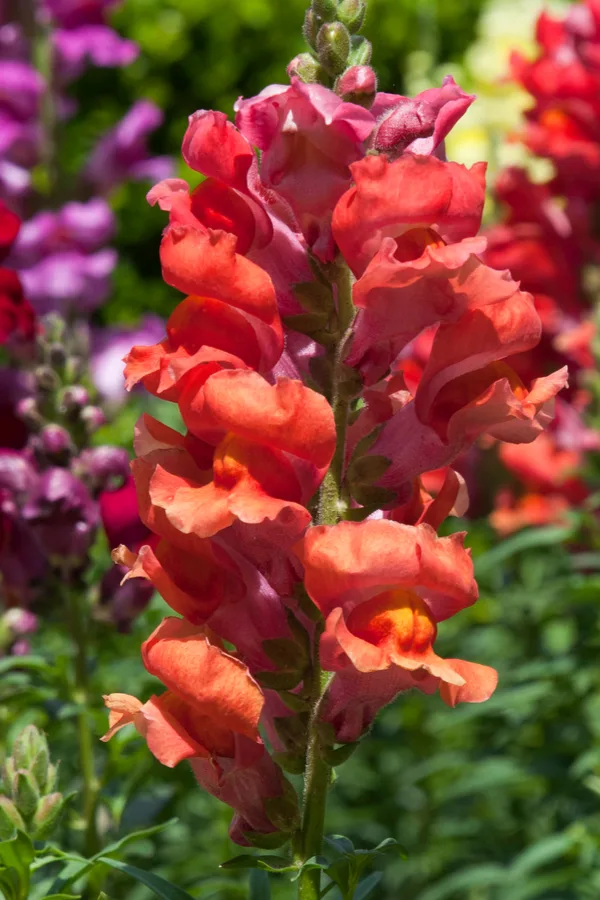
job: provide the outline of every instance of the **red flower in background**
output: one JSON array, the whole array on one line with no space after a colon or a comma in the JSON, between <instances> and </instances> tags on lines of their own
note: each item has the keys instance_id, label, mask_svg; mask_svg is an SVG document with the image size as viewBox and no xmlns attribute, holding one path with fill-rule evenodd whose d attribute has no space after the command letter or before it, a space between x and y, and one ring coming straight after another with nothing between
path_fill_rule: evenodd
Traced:
<instances>
[{"instance_id":1,"label":"red flower in background","mask_svg":"<svg viewBox=\"0 0 600 900\"><path fill-rule=\"evenodd\" d=\"M20 280L16 272L0 266L0 344L4 344L12 338L20 342L28 342L34 339L36 331L36 319L34 310L25 297ZM20 227L20 219L0 201L0 261L4 260L8 254L18 234Z\"/></svg>"}]
</instances>

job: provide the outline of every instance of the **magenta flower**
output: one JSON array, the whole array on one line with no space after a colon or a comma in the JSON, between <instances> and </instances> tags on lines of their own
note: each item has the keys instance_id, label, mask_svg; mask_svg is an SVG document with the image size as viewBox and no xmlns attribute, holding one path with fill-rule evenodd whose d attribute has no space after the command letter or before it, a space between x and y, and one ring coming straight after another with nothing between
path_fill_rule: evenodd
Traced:
<instances>
[{"instance_id":1,"label":"magenta flower","mask_svg":"<svg viewBox=\"0 0 600 900\"><path fill-rule=\"evenodd\" d=\"M293 77L291 86L272 85L253 98L237 100L236 108L236 124L248 141L262 151L261 180L266 187L274 189L290 204L307 242L322 260L332 259L333 241L330 224L333 208L351 182L349 165L364 156L366 141L375 126L374 116L361 106L345 102L332 91L320 85L304 83Z\"/></svg>"}]
</instances>

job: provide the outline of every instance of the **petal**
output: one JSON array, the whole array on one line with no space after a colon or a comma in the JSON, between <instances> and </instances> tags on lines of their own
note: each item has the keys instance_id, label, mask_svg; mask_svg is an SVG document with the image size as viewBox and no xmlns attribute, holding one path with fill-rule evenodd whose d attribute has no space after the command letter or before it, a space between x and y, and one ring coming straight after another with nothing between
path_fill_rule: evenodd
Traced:
<instances>
[{"instance_id":1,"label":"petal","mask_svg":"<svg viewBox=\"0 0 600 900\"><path fill-rule=\"evenodd\" d=\"M440 696L447 705L454 707L459 703L464 702L478 703L487 700L493 694L498 682L498 673L492 668L487 666L456 659L449 659L445 661L464 679L464 684L460 686L442 681L440 685Z\"/></svg>"},{"instance_id":2,"label":"petal","mask_svg":"<svg viewBox=\"0 0 600 900\"><path fill-rule=\"evenodd\" d=\"M356 275L360 276L379 248L384 237L396 234L415 226L436 226L443 240L452 241L475 236L480 226L485 192L485 164L477 164L469 170L460 164L444 162L432 156L418 156L408 153L390 163L385 156L369 156L351 166L355 184L340 199L333 213L333 229L335 238L346 260Z\"/></svg>"},{"instance_id":3,"label":"petal","mask_svg":"<svg viewBox=\"0 0 600 900\"><path fill-rule=\"evenodd\" d=\"M213 720L224 728L258 741L258 724L264 702L262 692L244 664L207 641L203 630L177 618L166 618L142 646L144 663L149 673L155 675L171 690L209 720Z\"/></svg>"},{"instance_id":4,"label":"petal","mask_svg":"<svg viewBox=\"0 0 600 900\"><path fill-rule=\"evenodd\" d=\"M108 741L123 727L129 724L133 724L137 727L137 718L143 704L136 697L126 694L118 693L114 693L109 695L104 695L103 698L105 705L109 711L109 729L101 738L102 741Z\"/></svg>"},{"instance_id":5,"label":"petal","mask_svg":"<svg viewBox=\"0 0 600 900\"><path fill-rule=\"evenodd\" d=\"M329 466L335 447L335 429L332 410L326 399L296 380L282 378L273 386L255 372L234 370L215 373L206 383L200 396L182 398L182 414L190 430L200 438L215 431L232 432L243 438L308 460L321 469Z\"/></svg>"},{"instance_id":6,"label":"petal","mask_svg":"<svg viewBox=\"0 0 600 900\"><path fill-rule=\"evenodd\" d=\"M326 617L335 606L355 605L388 588L401 587L423 587L423 597L431 609L436 622L475 602L477 593L470 556L463 546L464 534L439 539L428 525L409 526L386 520L367 520L361 523L342 522L335 526L318 526L310 528L297 551L305 566L305 586L310 596Z\"/></svg>"}]
</instances>

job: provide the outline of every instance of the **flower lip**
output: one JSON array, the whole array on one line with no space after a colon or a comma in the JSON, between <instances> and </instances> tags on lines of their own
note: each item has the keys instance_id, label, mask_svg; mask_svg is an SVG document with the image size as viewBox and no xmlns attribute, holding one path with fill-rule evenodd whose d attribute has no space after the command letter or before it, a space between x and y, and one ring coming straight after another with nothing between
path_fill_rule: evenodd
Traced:
<instances>
[{"instance_id":1,"label":"flower lip","mask_svg":"<svg viewBox=\"0 0 600 900\"><path fill-rule=\"evenodd\" d=\"M437 633L435 621L427 605L414 591L397 589L386 591L355 607L347 617L347 629L361 639L378 646L384 646L401 654L420 655L429 653Z\"/></svg>"}]
</instances>

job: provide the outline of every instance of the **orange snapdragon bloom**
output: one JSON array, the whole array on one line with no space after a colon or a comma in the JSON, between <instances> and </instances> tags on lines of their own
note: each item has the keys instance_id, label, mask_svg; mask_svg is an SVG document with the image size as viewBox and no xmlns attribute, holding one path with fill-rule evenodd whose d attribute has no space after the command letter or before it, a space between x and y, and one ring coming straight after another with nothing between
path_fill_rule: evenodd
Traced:
<instances>
[{"instance_id":1,"label":"orange snapdragon bloom","mask_svg":"<svg viewBox=\"0 0 600 900\"><path fill-rule=\"evenodd\" d=\"M265 800L284 796L285 778L266 752L258 732L258 725L264 702L263 694L244 664L211 642L207 631L175 618L166 618L141 648L147 672L160 678L169 689L161 695L151 697L144 705L133 696L116 693L103 698L109 711L109 729L102 739L107 741L129 723L145 738L151 752L163 764L171 767L188 758L201 786L236 809L237 815L231 828L237 841L245 844L244 831L268 833L277 830L267 814Z\"/></svg>"},{"instance_id":2,"label":"orange snapdragon bloom","mask_svg":"<svg viewBox=\"0 0 600 900\"><path fill-rule=\"evenodd\" d=\"M429 525L408 526L385 520L370 520L360 523L343 522L335 526L312 527L297 550L304 563L306 591L325 617L325 631L321 639L320 655L324 669L336 673L328 691L323 718L334 726L338 741L355 741L370 724L377 712L401 691L414 688L430 694L439 688L443 700L452 706L459 702L479 702L488 698L496 687L497 673L487 666L439 657L433 649L438 623L474 603L478 595L469 552L463 548L463 534L439 539Z\"/></svg>"}]
</instances>

